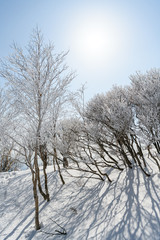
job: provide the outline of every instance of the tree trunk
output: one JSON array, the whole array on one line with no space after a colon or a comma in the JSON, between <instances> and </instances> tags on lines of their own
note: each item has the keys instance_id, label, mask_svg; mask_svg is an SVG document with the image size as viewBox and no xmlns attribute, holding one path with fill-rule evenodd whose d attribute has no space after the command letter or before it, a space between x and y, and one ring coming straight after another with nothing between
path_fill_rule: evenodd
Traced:
<instances>
[{"instance_id":1,"label":"tree trunk","mask_svg":"<svg viewBox=\"0 0 160 240\"><path fill-rule=\"evenodd\" d=\"M126 153L125 152L123 148L123 145L120 140L117 140L118 143L121 149L120 148L122 156L124 161L125 167L127 164L128 167L132 169L132 164L128 158Z\"/></svg>"},{"instance_id":2,"label":"tree trunk","mask_svg":"<svg viewBox=\"0 0 160 240\"><path fill-rule=\"evenodd\" d=\"M43 191L44 199L47 200L47 202L50 201L49 193L48 188L48 180L46 171L47 165L47 159L48 155L47 157L46 145L44 144L45 145L40 145L39 148L40 156L43 163L43 171L44 175L45 187L45 194Z\"/></svg>"},{"instance_id":3,"label":"tree trunk","mask_svg":"<svg viewBox=\"0 0 160 240\"><path fill-rule=\"evenodd\" d=\"M53 155L53 163L54 173L56 170L55 161L55 157Z\"/></svg>"},{"instance_id":4,"label":"tree trunk","mask_svg":"<svg viewBox=\"0 0 160 240\"><path fill-rule=\"evenodd\" d=\"M50 198L48 188L48 180L46 171L46 167L43 165L43 169L45 181L45 187L46 199L48 203L50 200Z\"/></svg>"},{"instance_id":5,"label":"tree trunk","mask_svg":"<svg viewBox=\"0 0 160 240\"><path fill-rule=\"evenodd\" d=\"M37 169L38 173L37 171L38 182L38 186L40 194L43 196L44 200L48 199L47 198L46 194L43 192L40 179L40 173L39 168Z\"/></svg>"},{"instance_id":6,"label":"tree trunk","mask_svg":"<svg viewBox=\"0 0 160 240\"><path fill-rule=\"evenodd\" d=\"M58 161L57 156L57 152L55 147L54 150L54 158L58 168L59 175L63 185L65 184L65 182L61 173L61 171Z\"/></svg>"},{"instance_id":7,"label":"tree trunk","mask_svg":"<svg viewBox=\"0 0 160 240\"><path fill-rule=\"evenodd\" d=\"M38 230L42 227L40 227L39 218L39 206L38 195L37 191L38 175L38 169L37 154L37 147L35 150L35 155L34 160L35 172L32 168L32 176L33 188L33 192L35 204L35 226L36 230Z\"/></svg>"},{"instance_id":8,"label":"tree trunk","mask_svg":"<svg viewBox=\"0 0 160 240\"><path fill-rule=\"evenodd\" d=\"M152 155L149 145L148 148L148 158L150 154L151 157L156 163L158 167L158 168L160 172L160 165L158 161L154 155L153 153Z\"/></svg>"}]
</instances>

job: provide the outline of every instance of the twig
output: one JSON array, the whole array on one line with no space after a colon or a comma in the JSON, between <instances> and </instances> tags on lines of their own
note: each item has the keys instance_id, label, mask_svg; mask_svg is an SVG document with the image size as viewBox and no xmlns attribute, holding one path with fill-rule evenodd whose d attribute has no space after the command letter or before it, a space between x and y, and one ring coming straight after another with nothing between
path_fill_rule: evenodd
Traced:
<instances>
[{"instance_id":1,"label":"twig","mask_svg":"<svg viewBox=\"0 0 160 240\"><path fill-rule=\"evenodd\" d=\"M67 233L64 227L60 226L56 221L54 221L50 218L52 222L53 222L62 230L55 230L56 233L47 232L42 230L40 230L41 232L51 236L58 235L67 235Z\"/></svg>"},{"instance_id":2,"label":"twig","mask_svg":"<svg viewBox=\"0 0 160 240\"><path fill-rule=\"evenodd\" d=\"M56 230L54 231L59 233L59 235L63 234L61 235L67 235L67 233L65 229L65 228L60 225L55 221L54 221L50 218L52 222L53 222L59 227L61 227L59 228L63 230L61 231Z\"/></svg>"}]
</instances>

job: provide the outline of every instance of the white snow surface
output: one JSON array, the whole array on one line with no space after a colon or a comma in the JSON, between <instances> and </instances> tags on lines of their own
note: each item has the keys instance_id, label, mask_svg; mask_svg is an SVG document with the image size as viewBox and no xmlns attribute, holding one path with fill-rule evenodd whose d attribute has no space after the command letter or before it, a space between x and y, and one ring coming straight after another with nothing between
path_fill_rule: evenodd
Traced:
<instances>
[{"instance_id":1,"label":"white snow surface","mask_svg":"<svg viewBox=\"0 0 160 240\"><path fill-rule=\"evenodd\" d=\"M40 217L41 229L36 232L34 224L34 204L31 175L30 170L26 170L6 173L0 173L0 240L21 240L25 239L30 240L64 240L62 239L72 240L160 240L160 175L157 170L150 169L151 177L146 177L139 168L135 167L134 170L124 170L121 172L115 171L109 172L113 183L91 179L87 179L82 176L80 179L71 177L63 170L63 173L66 184L62 186L58 173L53 171L53 166L48 167L48 178L51 201L47 203L39 195ZM66 231L67 235L53 235L59 233L56 231L63 231L62 226Z\"/></svg>"}]
</instances>

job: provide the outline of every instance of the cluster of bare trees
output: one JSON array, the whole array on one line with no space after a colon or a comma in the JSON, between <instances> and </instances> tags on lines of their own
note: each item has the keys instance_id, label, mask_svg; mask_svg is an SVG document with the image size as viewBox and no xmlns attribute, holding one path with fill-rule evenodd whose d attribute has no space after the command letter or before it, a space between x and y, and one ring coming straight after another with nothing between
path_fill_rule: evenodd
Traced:
<instances>
[{"instance_id":1,"label":"cluster of bare trees","mask_svg":"<svg viewBox=\"0 0 160 240\"><path fill-rule=\"evenodd\" d=\"M32 34L31 39L26 49L19 48L15 43L13 46L13 54L9 56L6 60L1 61L0 74L6 81L8 85L5 91L0 91L0 171L7 171L16 169L20 162L25 163L30 169L32 174L33 192L35 203L35 225L37 230L40 229L39 218L39 209L38 190L46 201L50 201L47 179L47 165L52 163L55 170L59 172L60 179L64 185L65 183L61 169L65 167L69 170L76 170L84 173L83 177L88 177L97 178L104 181L106 179L111 182L110 170L115 169L122 172L126 167L132 169L135 165L139 167L146 176L150 176L148 169L148 157L152 159L160 170L159 154L160 150L160 70L153 69L145 74L137 73L131 77L131 85L127 87L113 87L113 89L105 94L98 94L85 105L84 102L84 88L82 88L81 95L70 95L68 88L74 77L74 73L70 72L65 64L66 53L55 54L53 44L44 44L43 36L39 30L35 29ZM75 115L64 117L69 104L75 107ZM40 166L42 167L44 178L44 188L41 184ZM82 174L76 174L77 178Z\"/></svg>"},{"instance_id":2,"label":"cluster of bare trees","mask_svg":"<svg viewBox=\"0 0 160 240\"><path fill-rule=\"evenodd\" d=\"M80 171L91 173L93 178L98 178L102 180L108 179L109 182L113 181L108 174L110 169L116 169L121 171L127 167L131 169L135 166L138 166L145 175L149 177L150 175L148 169L149 163L148 159L151 158L155 163L158 169L160 170L160 159L159 161L160 145L159 131L160 121L159 115L160 97L160 70L153 69L145 74L138 73L131 77L131 86L122 88L123 87L113 87L112 90L104 94L98 94L86 104L84 111L79 112L81 117L74 119L69 119L61 122L58 135L61 147L65 149L65 154L72 165L71 168Z\"/></svg>"}]
</instances>

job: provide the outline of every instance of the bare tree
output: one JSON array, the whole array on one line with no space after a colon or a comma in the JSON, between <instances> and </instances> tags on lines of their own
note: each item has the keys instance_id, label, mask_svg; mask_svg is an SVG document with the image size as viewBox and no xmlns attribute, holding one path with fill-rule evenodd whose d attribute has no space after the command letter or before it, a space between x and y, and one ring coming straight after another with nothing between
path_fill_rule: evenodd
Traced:
<instances>
[{"instance_id":1,"label":"bare tree","mask_svg":"<svg viewBox=\"0 0 160 240\"><path fill-rule=\"evenodd\" d=\"M11 154L13 153L14 142L7 136L13 131L14 127L14 120L16 116L16 112L12 111L11 108L10 104L9 104L7 96L4 90L5 89L0 89L0 171L3 171L16 170L18 166L18 163L15 157L15 154Z\"/></svg>"},{"instance_id":2,"label":"bare tree","mask_svg":"<svg viewBox=\"0 0 160 240\"><path fill-rule=\"evenodd\" d=\"M52 119L52 112L54 109L54 104L61 96L65 94L67 88L74 77L72 72L66 73L67 67L64 62L67 52L58 54L54 54L54 48L53 44L45 44L43 40L43 36L38 29L34 29L29 44L24 50L13 43L13 54L9 56L5 61L1 61L0 76L7 80L9 85L8 92L13 105L17 109L19 110L19 119L22 129L31 133L34 149L34 161L32 174L33 185L33 189L35 204L35 222L36 230L40 229L38 203L38 196L37 187L39 175L38 159L40 146L43 146L45 139L45 134L47 131L48 125ZM44 155L41 148L41 156L44 160Z\"/></svg>"},{"instance_id":3,"label":"bare tree","mask_svg":"<svg viewBox=\"0 0 160 240\"><path fill-rule=\"evenodd\" d=\"M115 87L110 91L105 94L98 95L89 102L86 111L85 115L88 122L97 128L98 132L97 137L96 135L97 131L91 133L102 151L113 161L113 153L118 160L114 161L115 166L119 161L126 167L132 168L133 163L139 165L142 171L148 176L150 176L144 169L146 165L141 146L140 142L135 130L134 112L129 100L127 88ZM136 154L139 152L141 154Z\"/></svg>"},{"instance_id":4,"label":"bare tree","mask_svg":"<svg viewBox=\"0 0 160 240\"><path fill-rule=\"evenodd\" d=\"M130 101L134 109L136 120L137 118L136 124L140 134L141 134L141 139L143 139L143 143L147 147L149 155L150 156L151 156L156 163L160 171L160 161L159 157L160 151L160 99L160 69L151 69L151 70L143 74L139 72L138 72L130 77L131 81L131 86L129 90L130 94ZM151 151L151 144L156 151L157 153L156 155L155 151Z\"/></svg>"}]
</instances>

